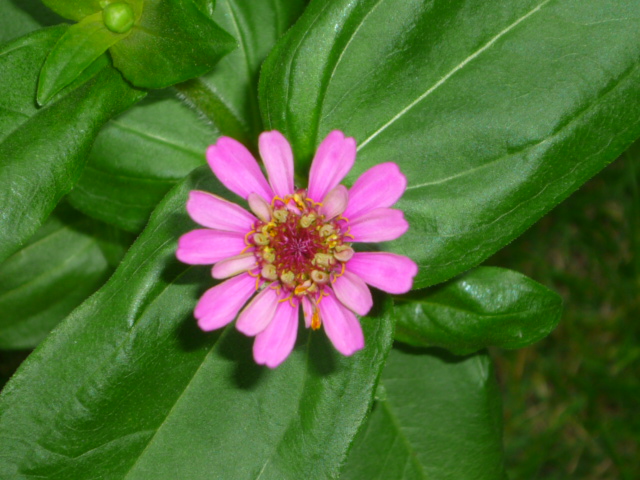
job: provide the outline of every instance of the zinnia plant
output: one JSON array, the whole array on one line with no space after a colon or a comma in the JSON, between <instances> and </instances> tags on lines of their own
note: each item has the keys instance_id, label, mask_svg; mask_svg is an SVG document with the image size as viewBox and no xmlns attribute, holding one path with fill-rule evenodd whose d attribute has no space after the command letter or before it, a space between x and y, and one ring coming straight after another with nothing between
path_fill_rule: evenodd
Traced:
<instances>
[{"instance_id":1,"label":"zinnia plant","mask_svg":"<svg viewBox=\"0 0 640 480\"><path fill-rule=\"evenodd\" d=\"M410 290L418 266L407 257L385 252L355 253L353 243L392 241L406 232L408 225L400 210L389 209L400 198L406 187L406 179L394 163L381 164L364 173L349 190L340 183L354 164L356 153L355 140L338 131L331 132L320 145L311 165L308 189L294 188L294 162L291 147L281 133L274 131L261 134L259 140L260 153L268 173L268 181L247 149L233 138L223 137L207 151L207 160L214 173L227 188L247 201L253 214L217 196L201 191L191 191L186 209L194 221L207 228L192 231L181 237L177 254L180 260L189 264L213 264L212 277L218 279L231 278L208 290L196 305L195 315L202 330L214 330L225 326L237 317L236 329L249 336L256 336L254 355L256 362L274 368L291 353L296 339L299 306L302 305L306 327L316 330L322 325L336 349L347 356L364 347L363 333L355 314L366 315L374 303L366 283L389 293L400 294ZM259 291L238 316L240 308Z\"/></svg>"},{"instance_id":2,"label":"zinnia plant","mask_svg":"<svg viewBox=\"0 0 640 480\"><path fill-rule=\"evenodd\" d=\"M493 357L543 341L559 323L563 301L559 294L494 256L628 148L640 135L640 3L636 0L164 0L4 0L0 8L0 384L0 479L236 480L503 479L530 440L503 438L502 397L515 380L528 399L527 383L502 371L500 389ZM527 266L558 258L556 271L598 260L594 254L576 260L546 251L543 244L526 251ZM596 463L621 470L608 476L624 478L625 447ZM631 258L634 243L598 223L597 227ZM518 373L538 375L530 353L518 357ZM554 390L553 380L564 383L563 368L531 395ZM587 472L573 462L555 477ZM522 425L507 411L507 436ZM533 430L549 438L543 413ZM630 350L611 371L622 369L635 354ZM530 472L550 471L544 458ZM566 458L582 458L582 448Z\"/></svg>"}]
</instances>

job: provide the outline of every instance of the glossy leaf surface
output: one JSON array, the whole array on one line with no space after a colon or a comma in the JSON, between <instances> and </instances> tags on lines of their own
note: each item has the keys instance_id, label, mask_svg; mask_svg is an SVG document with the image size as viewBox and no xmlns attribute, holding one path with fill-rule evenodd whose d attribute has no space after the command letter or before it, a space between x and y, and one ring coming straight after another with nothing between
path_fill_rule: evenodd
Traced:
<instances>
[{"instance_id":1,"label":"glossy leaf surface","mask_svg":"<svg viewBox=\"0 0 640 480\"><path fill-rule=\"evenodd\" d=\"M465 358L453 357L439 350L393 349L390 354L381 378L372 414L357 436L340 480L383 479L406 480L457 480L462 479L495 480L504 478L502 440L502 415L500 394L491 360L485 353Z\"/></svg>"},{"instance_id":2,"label":"glossy leaf surface","mask_svg":"<svg viewBox=\"0 0 640 480\"><path fill-rule=\"evenodd\" d=\"M64 31L64 26L36 32L5 45L0 52L0 88L13 94L0 97L0 183L12 187L0 189L0 203L3 207L0 213L0 262L12 254L36 231L64 194L68 193L80 174L92 142L101 126L109 119L142 97L142 92L132 89L112 67L105 65L89 80L81 77L53 99L49 105L40 109L35 107L35 95L38 72L47 53ZM77 83L83 84L76 88Z\"/></svg>"},{"instance_id":3,"label":"glossy leaf surface","mask_svg":"<svg viewBox=\"0 0 640 480\"><path fill-rule=\"evenodd\" d=\"M44 105L57 93L72 82L90 65L112 45L126 35L114 33L107 29L102 21L102 13L99 12L84 19L79 23L69 27L55 45L47 57L40 73L37 94L37 100L40 105Z\"/></svg>"},{"instance_id":4,"label":"glossy leaf surface","mask_svg":"<svg viewBox=\"0 0 640 480\"><path fill-rule=\"evenodd\" d=\"M93 217L132 232L139 232L145 226L151 212L169 189L198 166L204 163L206 147L217 139L218 135L214 128L200 119L196 113L178 101L170 89L159 92L153 92L144 100L107 124L97 137L82 175L69 197L70 201L76 208Z\"/></svg>"},{"instance_id":5,"label":"glossy leaf surface","mask_svg":"<svg viewBox=\"0 0 640 480\"><path fill-rule=\"evenodd\" d=\"M0 265L0 349L33 349L49 332L56 325L103 283L115 268L111 264L118 262L127 244L128 237L116 238L109 230L65 205L61 205L48 219L45 223L23 248Z\"/></svg>"},{"instance_id":6,"label":"glossy leaf surface","mask_svg":"<svg viewBox=\"0 0 640 480\"><path fill-rule=\"evenodd\" d=\"M256 143L257 137L262 130L257 94L258 78L261 65L281 35L289 28L302 12L306 2L302 0L274 0L267 2L250 2L238 0L218 0L213 19L238 40L239 47L222 59L212 72L200 78L192 80L178 87L186 99L218 126L222 133L240 140L249 145Z\"/></svg>"},{"instance_id":7,"label":"glossy leaf surface","mask_svg":"<svg viewBox=\"0 0 640 480\"><path fill-rule=\"evenodd\" d=\"M510 270L493 267L480 267L443 285L427 291L417 291L396 301L394 312L397 322L396 339L415 346L440 346L462 356L490 346L512 349L525 347L545 337L556 327L562 312L562 300L558 294L522 274Z\"/></svg>"},{"instance_id":8,"label":"glossy leaf surface","mask_svg":"<svg viewBox=\"0 0 640 480\"><path fill-rule=\"evenodd\" d=\"M0 477L41 476L51 479L87 479L99 476L130 479L185 478L193 479L230 478L294 479L335 477L351 442L370 405L378 377L391 346L394 322L380 308L372 315L362 319L367 347L350 358L336 353L321 332L301 331L297 348L284 364L274 370L256 366L251 355L252 341L229 327L222 332L204 333L197 328L192 313L197 297L213 283L208 267L188 267L174 259L178 235L195 227L183 211L189 189L221 192L208 168L201 168L168 195L155 212L149 224L108 283L61 324L27 360L5 388L0 405Z\"/></svg>"},{"instance_id":9,"label":"glossy leaf surface","mask_svg":"<svg viewBox=\"0 0 640 480\"><path fill-rule=\"evenodd\" d=\"M409 233L386 248L411 256L422 267L414 285L415 289L441 282L472 267L509 242L614 158L640 135L640 68L640 3L634 0L469 0L454 2L371 0L315 0L270 56L261 73L260 98L265 127L283 131L293 143L299 164L307 166L318 143L332 129L340 129L358 140L358 160L348 179L352 181L365 169L386 161L396 161L408 178L408 189L398 205L405 213L411 226Z\"/></svg>"},{"instance_id":10,"label":"glossy leaf surface","mask_svg":"<svg viewBox=\"0 0 640 480\"><path fill-rule=\"evenodd\" d=\"M127 37L113 46L110 51L115 65L131 83L139 87L159 89L205 74L211 70L221 58L235 48L237 42L200 10L192 0L146 0L141 16Z\"/></svg>"}]
</instances>

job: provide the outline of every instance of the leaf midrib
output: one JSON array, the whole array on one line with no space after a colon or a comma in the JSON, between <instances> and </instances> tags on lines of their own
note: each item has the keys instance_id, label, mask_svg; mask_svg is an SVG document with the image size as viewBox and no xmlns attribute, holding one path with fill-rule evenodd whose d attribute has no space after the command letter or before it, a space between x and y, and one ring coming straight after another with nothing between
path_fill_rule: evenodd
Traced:
<instances>
[{"instance_id":1,"label":"leaf midrib","mask_svg":"<svg viewBox=\"0 0 640 480\"><path fill-rule=\"evenodd\" d=\"M396 431L396 438L400 438L408 453L409 461L415 465L422 478L426 480L429 478L424 470L423 466L417 457L417 452L400 427L400 423L391 406L389 400L379 401L381 406L385 411ZM379 383L384 387L384 381L382 378Z\"/></svg>"},{"instance_id":2,"label":"leaf midrib","mask_svg":"<svg viewBox=\"0 0 640 480\"><path fill-rule=\"evenodd\" d=\"M530 11L502 30L480 48L463 60L423 93L375 131L371 135L358 145L357 152L362 149L397 120L419 103L430 95L441 86L450 78L472 61L490 48L501 38L527 19L542 9L547 4L552 0L544 0Z\"/></svg>"},{"instance_id":3,"label":"leaf midrib","mask_svg":"<svg viewBox=\"0 0 640 480\"><path fill-rule=\"evenodd\" d=\"M154 432L147 442L143 450L138 454L136 459L124 475L123 480L126 480L135 468L139 461L144 457L145 453L150 448L160 431L167 422L173 412L193 383L200 371L206 363L211 354L215 351L231 329L228 325L203 358L200 364L191 377L163 419L158 426L154 428ZM178 278L191 269L190 267L182 274Z\"/></svg>"}]
</instances>

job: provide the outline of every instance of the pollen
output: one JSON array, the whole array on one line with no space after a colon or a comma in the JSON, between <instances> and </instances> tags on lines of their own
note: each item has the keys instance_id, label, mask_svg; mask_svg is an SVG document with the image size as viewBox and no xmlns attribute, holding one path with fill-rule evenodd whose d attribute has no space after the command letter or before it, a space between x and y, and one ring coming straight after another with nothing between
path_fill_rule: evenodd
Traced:
<instances>
[{"instance_id":1,"label":"pollen","mask_svg":"<svg viewBox=\"0 0 640 480\"><path fill-rule=\"evenodd\" d=\"M314 310L312 317L311 328L314 330L318 330L321 326L321 321L319 313L317 307Z\"/></svg>"},{"instance_id":2,"label":"pollen","mask_svg":"<svg viewBox=\"0 0 640 480\"><path fill-rule=\"evenodd\" d=\"M345 221L342 217L327 219L319 212L321 205L308 198L304 190L298 190L295 194L275 199L272 203L272 216L267 222L257 221L252 230L256 232L247 240L254 249L261 277L268 282L279 278L282 287L292 295L298 297L317 293L332 280L340 276L344 271L344 263L352 257L353 253L349 239ZM320 321L318 316L317 323L319 329Z\"/></svg>"}]
</instances>

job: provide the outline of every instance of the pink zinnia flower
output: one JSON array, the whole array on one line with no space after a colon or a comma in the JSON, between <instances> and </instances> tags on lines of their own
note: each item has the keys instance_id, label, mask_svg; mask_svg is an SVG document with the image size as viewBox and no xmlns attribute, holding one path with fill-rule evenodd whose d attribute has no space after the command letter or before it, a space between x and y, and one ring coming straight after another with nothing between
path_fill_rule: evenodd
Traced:
<instances>
[{"instance_id":1,"label":"pink zinnia flower","mask_svg":"<svg viewBox=\"0 0 640 480\"><path fill-rule=\"evenodd\" d=\"M252 213L218 196L202 191L191 191L186 209L193 220L206 228L189 232L179 239L177 259L189 264L214 264L212 274L215 279L228 279L205 292L193 311L200 327L206 331L222 328L237 317L236 328L246 335L256 337L253 349L255 361L273 368L285 360L294 347L297 332L299 306L302 305L306 327L316 330L323 325L327 335L337 350L348 356L364 347L363 333L356 315L366 315L372 306L372 297L367 284L389 293L398 294L410 291L417 265L407 257L387 252L360 253L353 250L352 244L359 242L381 242L396 239L406 232L408 225L401 211L389 208L400 198L406 187L406 179L395 163L380 164L366 171L349 190L340 184L355 162L356 142L339 131L332 131L320 145L311 165L308 190L295 188L293 155L290 145L281 133L273 131L260 134L259 148L268 176L268 182L257 162L243 145L231 138L223 137L207 150L207 160L214 173L227 188L247 201Z\"/></svg>"}]
</instances>

